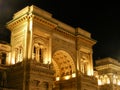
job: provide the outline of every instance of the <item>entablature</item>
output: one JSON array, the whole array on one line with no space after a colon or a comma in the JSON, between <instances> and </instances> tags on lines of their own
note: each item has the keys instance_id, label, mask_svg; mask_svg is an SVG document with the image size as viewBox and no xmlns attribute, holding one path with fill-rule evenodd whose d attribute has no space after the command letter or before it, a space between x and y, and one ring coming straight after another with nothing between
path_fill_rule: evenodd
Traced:
<instances>
[{"instance_id":1,"label":"entablature","mask_svg":"<svg viewBox=\"0 0 120 90\"><path fill-rule=\"evenodd\" d=\"M82 35L77 35L77 37L78 45L83 43L85 46L85 44L89 46L90 47L92 47L95 43L96 45L96 41L91 38L86 37Z\"/></svg>"},{"instance_id":2,"label":"entablature","mask_svg":"<svg viewBox=\"0 0 120 90\"><path fill-rule=\"evenodd\" d=\"M120 66L120 62L118 60L108 57L105 58L96 60L96 64L97 66L107 64L113 64L117 66Z\"/></svg>"},{"instance_id":3,"label":"entablature","mask_svg":"<svg viewBox=\"0 0 120 90\"><path fill-rule=\"evenodd\" d=\"M118 66L111 64L108 64L104 65L98 66L95 68L99 71L100 70L109 69L113 69L117 71L118 70L119 71L120 70L120 66Z\"/></svg>"}]
</instances>

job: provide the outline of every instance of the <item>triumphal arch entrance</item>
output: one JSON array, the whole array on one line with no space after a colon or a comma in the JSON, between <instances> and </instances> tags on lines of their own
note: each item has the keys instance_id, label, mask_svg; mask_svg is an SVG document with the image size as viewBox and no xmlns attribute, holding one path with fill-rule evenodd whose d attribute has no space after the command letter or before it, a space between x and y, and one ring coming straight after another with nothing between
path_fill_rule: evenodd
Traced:
<instances>
[{"instance_id":1,"label":"triumphal arch entrance","mask_svg":"<svg viewBox=\"0 0 120 90\"><path fill-rule=\"evenodd\" d=\"M7 23L7 27L11 32L11 52L10 50L8 57L10 57L6 59L6 64L8 67L7 74L7 80L6 87L9 87L14 88L18 90L97 90L97 81L95 77L93 75L93 65L92 56L93 52L92 48L96 41L91 38L91 34L88 32L80 28L75 28L68 25L52 17L52 14L49 13L33 5L32 6L28 6L14 14L13 19Z\"/></svg>"}]
</instances>

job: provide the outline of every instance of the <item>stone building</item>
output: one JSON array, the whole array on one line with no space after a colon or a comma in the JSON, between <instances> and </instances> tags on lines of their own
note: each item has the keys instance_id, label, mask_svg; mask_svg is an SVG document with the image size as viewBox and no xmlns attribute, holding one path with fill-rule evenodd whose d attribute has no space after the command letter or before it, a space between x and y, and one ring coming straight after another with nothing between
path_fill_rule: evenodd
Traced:
<instances>
[{"instance_id":1,"label":"stone building","mask_svg":"<svg viewBox=\"0 0 120 90\"><path fill-rule=\"evenodd\" d=\"M93 66L93 61L92 54L93 56L93 51L92 47L97 42L91 38L91 34L88 32L78 27L76 28L70 26L52 17L52 14L33 5L32 6L28 6L26 7L14 14L13 19L6 24L6 26L11 32L11 40L10 45L6 44L5 44L0 47L1 56L6 58L0 58L1 62L0 63L0 76L1 74L0 83L1 89L10 90L98 90L97 79L94 75ZM7 53L2 54L1 48L6 48L2 51Z\"/></svg>"},{"instance_id":2,"label":"stone building","mask_svg":"<svg viewBox=\"0 0 120 90\"><path fill-rule=\"evenodd\" d=\"M95 68L97 72L96 72L95 76L96 76L98 80L99 90L120 90L120 62L118 62L118 60L108 57L107 58L103 58L103 59L96 60L96 67Z\"/></svg>"}]
</instances>

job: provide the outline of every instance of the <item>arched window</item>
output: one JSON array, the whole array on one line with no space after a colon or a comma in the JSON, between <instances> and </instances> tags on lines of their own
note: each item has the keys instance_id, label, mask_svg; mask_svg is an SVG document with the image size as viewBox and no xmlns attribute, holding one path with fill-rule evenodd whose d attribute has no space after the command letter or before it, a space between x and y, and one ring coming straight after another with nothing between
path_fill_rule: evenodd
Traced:
<instances>
[{"instance_id":1,"label":"arched window","mask_svg":"<svg viewBox=\"0 0 120 90\"><path fill-rule=\"evenodd\" d=\"M115 75L113 75L113 84L117 84L117 76Z\"/></svg>"},{"instance_id":2,"label":"arched window","mask_svg":"<svg viewBox=\"0 0 120 90\"><path fill-rule=\"evenodd\" d=\"M101 85L104 85L104 80L103 76L100 76Z\"/></svg>"},{"instance_id":3,"label":"arched window","mask_svg":"<svg viewBox=\"0 0 120 90\"><path fill-rule=\"evenodd\" d=\"M44 49L45 51L44 45L43 45L39 43L35 43L33 49L33 56L34 60L36 60L38 62L43 63L44 55Z\"/></svg>"},{"instance_id":4,"label":"arched window","mask_svg":"<svg viewBox=\"0 0 120 90\"><path fill-rule=\"evenodd\" d=\"M87 67L88 63L89 62L85 59L87 58L82 57L81 60L81 71L83 74L87 74L87 70L88 66Z\"/></svg>"},{"instance_id":5,"label":"arched window","mask_svg":"<svg viewBox=\"0 0 120 90\"><path fill-rule=\"evenodd\" d=\"M39 48L39 60L42 64L43 62L43 52L42 48Z\"/></svg>"},{"instance_id":6,"label":"arched window","mask_svg":"<svg viewBox=\"0 0 120 90\"><path fill-rule=\"evenodd\" d=\"M20 45L19 50L19 61L20 63L23 59L23 49Z\"/></svg>"},{"instance_id":7,"label":"arched window","mask_svg":"<svg viewBox=\"0 0 120 90\"><path fill-rule=\"evenodd\" d=\"M98 79L98 85L102 85L101 79Z\"/></svg>"},{"instance_id":8,"label":"arched window","mask_svg":"<svg viewBox=\"0 0 120 90\"><path fill-rule=\"evenodd\" d=\"M15 63L21 62L23 59L23 50L22 46L18 46L20 47L15 48Z\"/></svg>"},{"instance_id":9,"label":"arched window","mask_svg":"<svg viewBox=\"0 0 120 90\"><path fill-rule=\"evenodd\" d=\"M110 84L110 78L106 75L104 75L104 83L106 84Z\"/></svg>"}]
</instances>

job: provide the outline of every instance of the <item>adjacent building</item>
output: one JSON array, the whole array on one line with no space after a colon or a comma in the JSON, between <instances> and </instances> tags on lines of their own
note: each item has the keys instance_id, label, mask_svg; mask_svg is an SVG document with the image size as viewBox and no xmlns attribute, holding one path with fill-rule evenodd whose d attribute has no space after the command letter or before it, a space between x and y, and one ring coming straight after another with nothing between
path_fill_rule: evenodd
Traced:
<instances>
[{"instance_id":1,"label":"adjacent building","mask_svg":"<svg viewBox=\"0 0 120 90\"><path fill-rule=\"evenodd\" d=\"M120 62L118 62L118 60L108 57L102 59L96 60L96 67L95 68L97 72L95 74L96 78L97 76L98 82L99 90L120 90Z\"/></svg>"}]
</instances>

